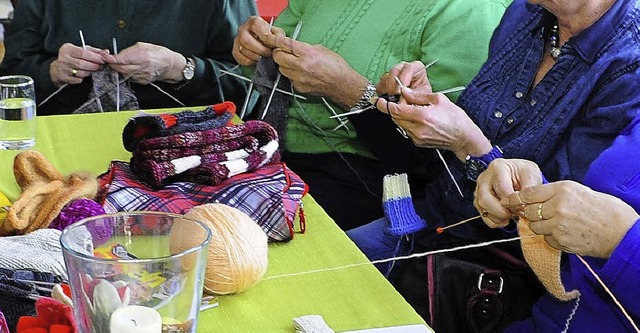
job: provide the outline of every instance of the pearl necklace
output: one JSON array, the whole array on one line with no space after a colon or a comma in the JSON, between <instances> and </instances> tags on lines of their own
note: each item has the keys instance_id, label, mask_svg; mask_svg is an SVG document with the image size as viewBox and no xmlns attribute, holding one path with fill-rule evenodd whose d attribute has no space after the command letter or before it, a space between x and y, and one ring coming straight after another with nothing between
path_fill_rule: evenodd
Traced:
<instances>
[{"instance_id":1,"label":"pearl necklace","mask_svg":"<svg viewBox=\"0 0 640 333\"><path fill-rule=\"evenodd\" d=\"M549 40L550 48L549 52L554 61L557 61L562 51L561 52L561 47L559 45L559 34L558 25L554 24L551 29L550 35L549 36Z\"/></svg>"}]
</instances>

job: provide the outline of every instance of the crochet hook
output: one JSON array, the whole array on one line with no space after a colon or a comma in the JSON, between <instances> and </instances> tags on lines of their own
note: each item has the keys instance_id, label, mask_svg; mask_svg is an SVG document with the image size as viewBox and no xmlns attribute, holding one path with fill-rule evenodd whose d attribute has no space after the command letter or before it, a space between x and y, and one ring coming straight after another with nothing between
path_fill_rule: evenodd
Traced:
<instances>
[{"instance_id":1,"label":"crochet hook","mask_svg":"<svg viewBox=\"0 0 640 333\"><path fill-rule=\"evenodd\" d=\"M436 233L439 234L443 233L446 229L452 228L461 225L479 218L482 218L483 216L484 215L479 215L461 221L444 227L440 227L436 228Z\"/></svg>"},{"instance_id":2,"label":"crochet hook","mask_svg":"<svg viewBox=\"0 0 640 333\"><path fill-rule=\"evenodd\" d=\"M273 97L282 75L280 71L278 71L273 87L266 105L260 118L261 120L264 119L267 113L273 98ZM302 21L299 21L294 31L292 36L292 40L296 40L300 31L302 23Z\"/></svg>"},{"instance_id":3,"label":"crochet hook","mask_svg":"<svg viewBox=\"0 0 640 333\"><path fill-rule=\"evenodd\" d=\"M248 105L250 98L254 85L254 83L252 79L249 84L248 90L241 110L239 116L242 120L244 118ZM275 17L271 17L269 24L269 26L268 31L271 32L273 26L274 18Z\"/></svg>"}]
</instances>

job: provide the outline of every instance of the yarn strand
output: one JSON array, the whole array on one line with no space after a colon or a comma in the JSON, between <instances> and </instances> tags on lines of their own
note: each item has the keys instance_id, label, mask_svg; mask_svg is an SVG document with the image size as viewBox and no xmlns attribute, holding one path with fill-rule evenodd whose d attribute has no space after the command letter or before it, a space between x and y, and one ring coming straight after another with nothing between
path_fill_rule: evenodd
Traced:
<instances>
[{"instance_id":1,"label":"yarn strand","mask_svg":"<svg viewBox=\"0 0 640 333\"><path fill-rule=\"evenodd\" d=\"M640 330L634 321L625 309L612 292L606 285L599 276L586 261L582 256L576 254L577 258L582 262L587 269L600 284L603 288L609 295L622 312L632 326L636 332L640 332Z\"/></svg>"},{"instance_id":2,"label":"yarn strand","mask_svg":"<svg viewBox=\"0 0 640 333\"><path fill-rule=\"evenodd\" d=\"M465 245L447 249L443 249L419 253L415 253L410 255L394 257L367 262L350 264L348 265L333 267L302 272L277 275L264 278L263 280L271 280L288 277L293 277L338 270L358 267L363 266L367 266L372 264L385 263L398 260L404 260L423 257L436 254L460 251L461 250L484 247L496 244L518 241L524 238L534 237L532 235L527 237L516 237L507 239L503 239L475 244Z\"/></svg>"}]
</instances>

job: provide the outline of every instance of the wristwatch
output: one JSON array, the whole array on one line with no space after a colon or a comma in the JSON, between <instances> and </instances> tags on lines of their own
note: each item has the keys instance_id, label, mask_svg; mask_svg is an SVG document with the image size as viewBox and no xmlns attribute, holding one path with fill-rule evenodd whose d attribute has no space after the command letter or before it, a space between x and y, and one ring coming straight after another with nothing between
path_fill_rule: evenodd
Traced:
<instances>
[{"instance_id":1,"label":"wristwatch","mask_svg":"<svg viewBox=\"0 0 640 333\"><path fill-rule=\"evenodd\" d=\"M492 149L490 152L479 157L476 157L468 155L466 158L466 175L469 180L476 181L478 177L482 172L486 170L489 164L494 160L498 158L502 158L503 154L502 150L496 145Z\"/></svg>"},{"instance_id":2,"label":"wristwatch","mask_svg":"<svg viewBox=\"0 0 640 333\"><path fill-rule=\"evenodd\" d=\"M186 65L182 72L183 78L186 82L190 80L194 77L195 71L195 61L191 58L186 58Z\"/></svg>"}]
</instances>

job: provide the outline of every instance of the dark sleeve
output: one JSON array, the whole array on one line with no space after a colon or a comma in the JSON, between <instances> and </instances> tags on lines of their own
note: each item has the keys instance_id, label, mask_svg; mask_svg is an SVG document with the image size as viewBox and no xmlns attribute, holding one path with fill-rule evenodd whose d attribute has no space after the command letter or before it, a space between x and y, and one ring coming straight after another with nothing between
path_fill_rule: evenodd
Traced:
<instances>
[{"instance_id":1,"label":"dark sleeve","mask_svg":"<svg viewBox=\"0 0 640 333\"><path fill-rule=\"evenodd\" d=\"M38 101L47 96L58 88L53 85L49 72L49 66L57 57L57 53L47 52L44 46L45 38L41 33L41 27L47 23L43 21L45 8L43 2L36 0L19 0L14 11L14 18L8 34L5 40L6 52L0 68L0 74L4 75L9 74L20 74L27 75L33 78L35 83Z\"/></svg>"},{"instance_id":2,"label":"dark sleeve","mask_svg":"<svg viewBox=\"0 0 640 333\"><path fill-rule=\"evenodd\" d=\"M215 32L210 40L206 41L207 45L204 55L183 54L195 60L196 68L194 77L189 83L179 83L173 86L177 99L192 100L191 104L198 104L198 100L203 104L207 104L211 101L233 101L238 108L242 106L247 90L247 82L230 75L223 74L220 70L231 71L241 75L236 62L232 55L233 42L237 34L238 27L253 15L257 15L257 8L254 0L225 0L219 2L221 15L214 25Z\"/></svg>"}]
</instances>

